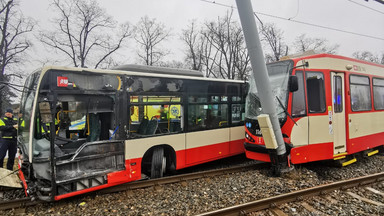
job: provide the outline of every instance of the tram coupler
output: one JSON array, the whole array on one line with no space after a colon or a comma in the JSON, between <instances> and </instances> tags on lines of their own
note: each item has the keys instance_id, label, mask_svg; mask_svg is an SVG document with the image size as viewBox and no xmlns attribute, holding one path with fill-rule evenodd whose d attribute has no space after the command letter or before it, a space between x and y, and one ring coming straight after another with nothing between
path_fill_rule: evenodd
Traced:
<instances>
[{"instance_id":1,"label":"tram coupler","mask_svg":"<svg viewBox=\"0 0 384 216\"><path fill-rule=\"evenodd\" d=\"M275 150L270 150L269 153L270 158L271 162L271 167L272 175L277 177L281 176L282 173L285 173L293 170L294 168L293 164L290 163L290 157L289 153L286 153L282 155L277 155L277 151Z\"/></svg>"}]
</instances>

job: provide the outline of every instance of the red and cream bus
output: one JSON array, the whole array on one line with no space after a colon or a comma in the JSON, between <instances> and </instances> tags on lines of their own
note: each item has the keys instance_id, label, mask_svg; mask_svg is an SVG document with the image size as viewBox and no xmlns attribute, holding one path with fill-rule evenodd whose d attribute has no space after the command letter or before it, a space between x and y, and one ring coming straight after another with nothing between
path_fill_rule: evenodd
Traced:
<instances>
[{"instance_id":1,"label":"red and cream bus","mask_svg":"<svg viewBox=\"0 0 384 216\"><path fill-rule=\"evenodd\" d=\"M46 67L32 74L27 78L22 96L21 111L23 115L19 123L18 143L21 154L21 174L24 179L24 186L44 200L57 200L111 186L145 178L158 178L179 169L243 153L245 102L245 85L244 81L223 80L204 78L200 72L187 70L131 65L109 70L61 67Z\"/></svg>"},{"instance_id":2,"label":"red and cream bus","mask_svg":"<svg viewBox=\"0 0 384 216\"><path fill-rule=\"evenodd\" d=\"M287 155L291 163L296 164L322 160L337 160L341 165L345 166L356 161L356 153L369 156L377 153L379 148L384 148L384 66L372 63L340 56L327 54L318 54L316 55L288 58L282 61L272 63L267 65L270 80L274 91L278 116L287 150ZM263 112L257 95L255 83L251 79L250 86L246 101L246 127L245 150L248 158L263 161L270 162L269 150L265 146L257 119L257 116ZM290 76L295 76L298 86L298 90L293 92L289 91L290 87L288 83Z\"/></svg>"}]
</instances>

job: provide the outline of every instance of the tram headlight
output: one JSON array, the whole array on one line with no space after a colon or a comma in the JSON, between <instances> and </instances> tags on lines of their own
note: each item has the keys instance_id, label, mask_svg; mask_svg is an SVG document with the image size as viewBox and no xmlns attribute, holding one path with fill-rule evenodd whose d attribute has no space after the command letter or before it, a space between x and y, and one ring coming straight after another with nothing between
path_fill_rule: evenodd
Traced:
<instances>
[{"instance_id":1,"label":"tram headlight","mask_svg":"<svg viewBox=\"0 0 384 216\"><path fill-rule=\"evenodd\" d=\"M255 142L255 140L247 133L245 133L245 138L250 142Z\"/></svg>"}]
</instances>

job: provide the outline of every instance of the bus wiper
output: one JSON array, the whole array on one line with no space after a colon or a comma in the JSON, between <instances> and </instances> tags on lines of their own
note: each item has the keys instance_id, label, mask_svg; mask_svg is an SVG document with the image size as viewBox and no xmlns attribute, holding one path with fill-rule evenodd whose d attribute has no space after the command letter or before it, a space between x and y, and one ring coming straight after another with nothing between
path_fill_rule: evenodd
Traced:
<instances>
[{"instance_id":1,"label":"bus wiper","mask_svg":"<svg viewBox=\"0 0 384 216\"><path fill-rule=\"evenodd\" d=\"M285 114L287 114L287 116L296 124L294 125L298 125L291 115L289 114L287 110L282 103L280 99L276 96L276 98L278 101L280 105L283 109Z\"/></svg>"}]
</instances>

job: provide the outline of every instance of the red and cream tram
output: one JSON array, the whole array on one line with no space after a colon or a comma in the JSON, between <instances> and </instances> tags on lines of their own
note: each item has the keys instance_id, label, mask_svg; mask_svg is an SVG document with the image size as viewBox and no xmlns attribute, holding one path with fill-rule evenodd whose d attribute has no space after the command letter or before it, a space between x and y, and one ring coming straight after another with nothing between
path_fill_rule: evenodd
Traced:
<instances>
[{"instance_id":1,"label":"red and cream tram","mask_svg":"<svg viewBox=\"0 0 384 216\"><path fill-rule=\"evenodd\" d=\"M356 153L368 156L378 153L379 148L383 148L384 142L384 65L377 64L335 55L325 54L312 55L286 59L278 62L271 63L267 65L269 75L275 96L276 107L283 137L286 144L288 158L291 163L296 164L322 160L337 160L343 166L356 162ZM246 136L244 145L247 157L256 160L270 162L269 150L265 146L259 125L256 117L263 112L258 97L255 84L251 77L249 90L246 101ZM290 92L289 79L291 75L297 77L298 90Z\"/></svg>"}]
</instances>

